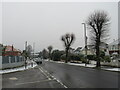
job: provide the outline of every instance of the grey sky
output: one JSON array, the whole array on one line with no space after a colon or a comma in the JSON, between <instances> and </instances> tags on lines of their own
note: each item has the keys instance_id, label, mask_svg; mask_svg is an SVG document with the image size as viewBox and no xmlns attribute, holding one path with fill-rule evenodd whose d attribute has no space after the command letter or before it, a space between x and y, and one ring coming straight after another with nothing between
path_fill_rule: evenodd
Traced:
<instances>
[{"instance_id":1,"label":"grey sky","mask_svg":"<svg viewBox=\"0 0 120 90\"><path fill-rule=\"evenodd\" d=\"M63 49L63 43L60 39L62 34L63 35L67 33L67 32L74 33L76 37L76 39L72 47L76 48L80 46L84 46L84 36L83 27L81 23L85 21L89 15L91 13L95 10L104 10L108 12L110 17L111 17L110 36L110 40L108 40L108 43L113 41L113 39L117 39L118 37L118 9L117 2L111 2L107 3L103 2L85 2L87 3L79 2L53 2L17 2L19 3L13 2L4 2L2 5L2 25L3 30L2 34L3 44L8 45L12 45L13 43L15 47L22 50L24 49L24 45L25 41L29 41L27 42L32 45L34 41L35 43L35 47L36 51L43 50L41 49L46 48L50 45L52 45L54 49Z\"/></svg>"}]
</instances>

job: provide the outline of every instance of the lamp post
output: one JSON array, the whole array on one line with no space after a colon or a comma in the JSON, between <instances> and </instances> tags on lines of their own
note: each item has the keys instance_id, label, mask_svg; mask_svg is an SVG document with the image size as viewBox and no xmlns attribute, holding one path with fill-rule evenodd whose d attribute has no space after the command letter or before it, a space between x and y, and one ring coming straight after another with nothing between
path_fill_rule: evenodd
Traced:
<instances>
[{"instance_id":1,"label":"lamp post","mask_svg":"<svg viewBox=\"0 0 120 90\"><path fill-rule=\"evenodd\" d=\"M34 58L35 48L35 43L33 43L33 60L34 62Z\"/></svg>"},{"instance_id":2,"label":"lamp post","mask_svg":"<svg viewBox=\"0 0 120 90\"><path fill-rule=\"evenodd\" d=\"M25 43L25 70L27 66L27 61L26 63L27 59L27 40Z\"/></svg>"},{"instance_id":3,"label":"lamp post","mask_svg":"<svg viewBox=\"0 0 120 90\"><path fill-rule=\"evenodd\" d=\"M35 47L35 43L33 43L33 61L31 61L31 66L33 67L34 55Z\"/></svg>"},{"instance_id":4,"label":"lamp post","mask_svg":"<svg viewBox=\"0 0 120 90\"><path fill-rule=\"evenodd\" d=\"M86 24L85 23L81 23L84 25L84 32L85 44L85 57L86 61L85 66L87 65L87 42L86 29Z\"/></svg>"}]
</instances>

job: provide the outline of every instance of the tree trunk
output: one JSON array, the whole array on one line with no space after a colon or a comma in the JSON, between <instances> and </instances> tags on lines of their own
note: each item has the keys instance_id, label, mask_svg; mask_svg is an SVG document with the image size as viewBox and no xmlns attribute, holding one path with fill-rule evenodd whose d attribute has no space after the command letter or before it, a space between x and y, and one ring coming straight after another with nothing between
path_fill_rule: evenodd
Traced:
<instances>
[{"instance_id":1,"label":"tree trunk","mask_svg":"<svg viewBox=\"0 0 120 90\"><path fill-rule=\"evenodd\" d=\"M96 67L100 67L101 66L100 62L100 58L98 56L97 58L97 63Z\"/></svg>"},{"instance_id":2,"label":"tree trunk","mask_svg":"<svg viewBox=\"0 0 120 90\"><path fill-rule=\"evenodd\" d=\"M50 60L50 51L49 53L49 62Z\"/></svg>"},{"instance_id":3,"label":"tree trunk","mask_svg":"<svg viewBox=\"0 0 120 90\"><path fill-rule=\"evenodd\" d=\"M66 58L65 63L69 62L68 61L68 49L66 49Z\"/></svg>"},{"instance_id":4,"label":"tree trunk","mask_svg":"<svg viewBox=\"0 0 120 90\"><path fill-rule=\"evenodd\" d=\"M100 47L99 49L100 44L100 40L98 40L96 44L96 55L97 59L96 57L97 61L96 67L100 67L101 66L100 63Z\"/></svg>"}]
</instances>

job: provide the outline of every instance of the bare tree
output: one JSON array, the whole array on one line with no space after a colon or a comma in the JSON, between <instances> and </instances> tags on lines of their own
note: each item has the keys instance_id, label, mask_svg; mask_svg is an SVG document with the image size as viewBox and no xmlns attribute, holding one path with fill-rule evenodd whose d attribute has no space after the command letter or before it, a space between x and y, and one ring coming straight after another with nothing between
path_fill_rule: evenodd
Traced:
<instances>
[{"instance_id":1,"label":"bare tree","mask_svg":"<svg viewBox=\"0 0 120 90\"><path fill-rule=\"evenodd\" d=\"M69 62L68 61L68 54L70 47L73 42L75 38L75 35L73 34L66 34L62 36L61 39L64 43L65 47L66 54L66 58L65 63Z\"/></svg>"},{"instance_id":2,"label":"bare tree","mask_svg":"<svg viewBox=\"0 0 120 90\"><path fill-rule=\"evenodd\" d=\"M100 45L102 41L103 43L103 40L107 40L106 36L107 38L109 35L108 36L109 27L108 29L109 25L108 27L110 19L108 16L107 12L103 11L94 11L88 18L87 23L91 31L90 36L91 34L90 40L91 38L91 43L96 47L94 47L96 51L96 56L97 62L96 67L100 67L101 66L100 63Z\"/></svg>"},{"instance_id":3,"label":"bare tree","mask_svg":"<svg viewBox=\"0 0 120 90\"><path fill-rule=\"evenodd\" d=\"M52 46L48 46L49 56L49 61L51 58L51 52L53 48Z\"/></svg>"},{"instance_id":4,"label":"bare tree","mask_svg":"<svg viewBox=\"0 0 120 90\"><path fill-rule=\"evenodd\" d=\"M31 58L32 46L30 45L29 44L26 48L26 52L28 57L29 57L29 60Z\"/></svg>"},{"instance_id":5,"label":"bare tree","mask_svg":"<svg viewBox=\"0 0 120 90\"><path fill-rule=\"evenodd\" d=\"M48 57L48 51L45 49L43 49L42 54L43 59L47 59Z\"/></svg>"}]
</instances>

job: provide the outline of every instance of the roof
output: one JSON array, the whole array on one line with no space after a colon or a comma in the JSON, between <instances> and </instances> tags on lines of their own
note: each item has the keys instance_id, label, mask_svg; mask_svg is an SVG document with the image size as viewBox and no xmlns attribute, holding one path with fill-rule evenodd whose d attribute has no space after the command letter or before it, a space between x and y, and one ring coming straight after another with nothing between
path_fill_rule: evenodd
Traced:
<instances>
[{"instance_id":1,"label":"roof","mask_svg":"<svg viewBox=\"0 0 120 90\"><path fill-rule=\"evenodd\" d=\"M15 49L13 46L5 46L5 51L15 51L19 52L20 50Z\"/></svg>"},{"instance_id":2,"label":"roof","mask_svg":"<svg viewBox=\"0 0 120 90\"><path fill-rule=\"evenodd\" d=\"M110 45L116 45L120 44L120 38L116 40L109 44Z\"/></svg>"},{"instance_id":3,"label":"roof","mask_svg":"<svg viewBox=\"0 0 120 90\"><path fill-rule=\"evenodd\" d=\"M0 47L3 47L3 44L0 44Z\"/></svg>"}]
</instances>

